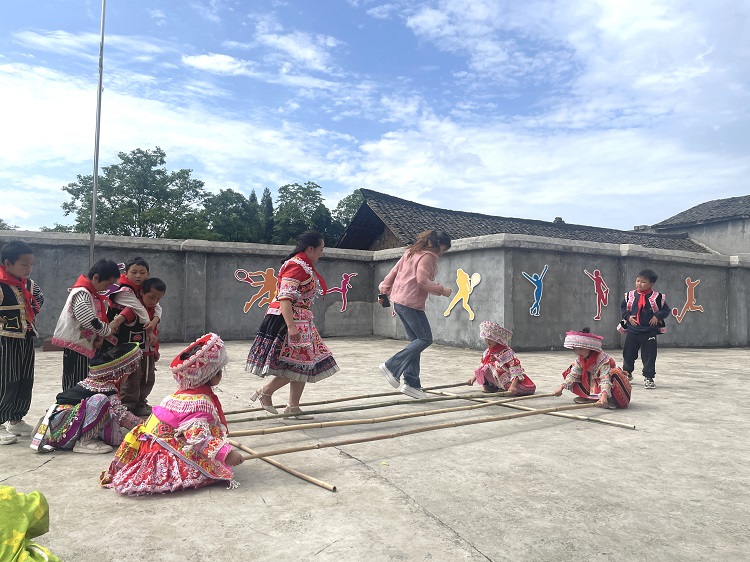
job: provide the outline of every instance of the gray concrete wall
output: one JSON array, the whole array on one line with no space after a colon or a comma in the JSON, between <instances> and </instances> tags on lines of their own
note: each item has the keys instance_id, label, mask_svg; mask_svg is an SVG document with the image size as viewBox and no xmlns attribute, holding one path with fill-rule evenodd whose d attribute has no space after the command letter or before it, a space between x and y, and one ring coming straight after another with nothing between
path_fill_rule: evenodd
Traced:
<instances>
[{"instance_id":1,"label":"gray concrete wall","mask_svg":"<svg viewBox=\"0 0 750 562\"><path fill-rule=\"evenodd\" d=\"M647 249L637 246L566 241L518 235L501 234L454 241L453 249L441 258L437 280L457 292L456 270L481 274L481 281L473 290L467 302L475 314L473 321L459 302L446 317L451 298L430 296L426 309L436 342L471 348L483 347L478 332L481 320L496 320L514 331L513 346L520 350L561 348L565 331L586 326L605 337L605 347L621 348L623 337L615 329L620 316L619 305L625 292L632 289L637 272L648 267L660 274L656 289L666 294L670 308L683 309L687 295L686 277L700 282L695 289L695 300L704 310L687 312L680 323L670 315L667 334L660 336L661 346L747 346L750 335L750 256L703 255ZM235 278L235 270L260 271L277 267L292 248L283 246L98 236L94 257L123 261L138 255L150 262L152 275L164 279L169 289L163 301L162 341L186 341L213 330L229 340L252 340L266 310L255 305L244 313L244 305L258 289ZM314 305L316 323L324 336L364 336L372 334L404 339L405 331L391 309L376 305L377 285L401 256L404 250L362 251L327 249L317 267L330 287L340 286L343 273L357 273L350 282L347 310L342 312L342 295L331 293ZM41 285L47 299L37 322L43 338L51 335L67 295L67 289L88 267L88 237L84 235L6 231L0 233L0 243L19 238L33 245L36 261L32 277ZM596 302L593 283L583 272L599 269L610 290L608 306L602 308L601 320L595 322ZM530 315L534 288L521 273L539 273L548 265L539 317Z\"/></svg>"},{"instance_id":2,"label":"gray concrete wall","mask_svg":"<svg viewBox=\"0 0 750 562\"><path fill-rule=\"evenodd\" d=\"M724 255L750 254L750 220L744 219L735 219L720 222L672 228L660 228L653 231L660 233L686 233L693 239Z\"/></svg>"}]
</instances>

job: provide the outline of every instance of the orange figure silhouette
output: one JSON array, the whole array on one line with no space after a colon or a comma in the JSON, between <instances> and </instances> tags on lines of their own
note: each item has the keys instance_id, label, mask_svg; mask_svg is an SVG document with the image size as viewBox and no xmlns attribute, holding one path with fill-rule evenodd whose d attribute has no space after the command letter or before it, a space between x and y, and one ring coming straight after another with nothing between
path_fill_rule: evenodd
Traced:
<instances>
[{"instance_id":1,"label":"orange figure silhouette","mask_svg":"<svg viewBox=\"0 0 750 562\"><path fill-rule=\"evenodd\" d=\"M704 310L702 306L696 303L695 294L695 287L700 283L700 279L693 281L689 276L684 280L687 286L686 293L686 301L681 311L676 308L672 309L672 315L676 317L678 323L681 323L687 312L692 311L697 311L702 313Z\"/></svg>"},{"instance_id":2,"label":"orange figure silhouette","mask_svg":"<svg viewBox=\"0 0 750 562\"><path fill-rule=\"evenodd\" d=\"M454 297L449 306L444 313L446 317L450 314L455 305L462 300L462 306L469 314L470 321L473 321L475 315L468 302L469 297L476 285L480 283L481 277L479 273L474 273L471 277L460 267L457 271L457 276L456 281L458 289Z\"/></svg>"},{"instance_id":3,"label":"orange figure silhouette","mask_svg":"<svg viewBox=\"0 0 750 562\"><path fill-rule=\"evenodd\" d=\"M357 273L343 273L342 276L342 282L340 287L333 287L326 290L325 294L338 293L342 294L342 306L339 312L344 312L347 307L347 295L348 289L353 288L349 282L351 278L358 275Z\"/></svg>"},{"instance_id":4,"label":"orange figure silhouette","mask_svg":"<svg viewBox=\"0 0 750 562\"><path fill-rule=\"evenodd\" d=\"M601 320L601 310L602 306L607 306L609 289L601 275L600 270L596 269L594 270L593 274L584 269L584 273L594 282L594 288L597 300L597 311L594 320Z\"/></svg>"},{"instance_id":5,"label":"orange figure silhouette","mask_svg":"<svg viewBox=\"0 0 750 562\"><path fill-rule=\"evenodd\" d=\"M260 287L257 293L252 296L250 300L245 303L243 310L246 314L257 300L258 308L260 308L272 302L276 295L277 279L274 268L267 268L265 272L257 271L249 272L244 269L237 269L233 274L238 281L247 283L254 287ZM252 277L257 277L261 277L261 280L253 280Z\"/></svg>"}]
</instances>

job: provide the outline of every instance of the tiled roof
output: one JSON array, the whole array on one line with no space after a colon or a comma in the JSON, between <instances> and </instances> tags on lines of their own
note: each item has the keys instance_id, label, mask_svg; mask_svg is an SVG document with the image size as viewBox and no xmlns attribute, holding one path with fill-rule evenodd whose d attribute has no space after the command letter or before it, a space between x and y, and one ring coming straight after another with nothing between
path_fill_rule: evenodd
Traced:
<instances>
[{"instance_id":1,"label":"tiled roof","mask_svg":"<svg viewBox=\"0 0 750 562\"><path fill-rule=\"evenodd\" d=\"M658 223L652 226L655 228L676 226L718 221L739 218L750 218L750 195L714 200L700 204Z\"/></svg>"},{"instance_id":2,"label":"tiled roof","mask_svg":"<svg viewBox=\"0 0 750 562\"><path fill-rule=\"evenodd\" d=\"M637 244L645 247L701 253L710 253L705 248L685 236L671 236L641 233L563 223L503 217L435 208L366 189L360 189L365 201L339 243L339 247L366 249L383 230L382 224L376 233L374 219L378 219L388 227L404 246L412 244L420 232L433 228L445 230L452 238L456 239L503 233L539 236L552 238L620 244Z\"/></svg>"}]
</instances>

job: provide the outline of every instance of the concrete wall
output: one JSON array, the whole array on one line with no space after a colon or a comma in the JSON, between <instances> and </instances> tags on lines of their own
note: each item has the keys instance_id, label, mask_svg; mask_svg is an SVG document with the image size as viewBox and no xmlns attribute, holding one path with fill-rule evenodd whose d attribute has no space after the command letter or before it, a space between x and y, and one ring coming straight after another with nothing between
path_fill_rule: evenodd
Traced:
<instances>
[{"instance_id":1,"label":"concrete wall","mask_svg":"<svg viewBox=\"0 0 750 562\"><path fill-rule=\"evenodd\" d=\"M686 233L693 239L724 255L750 254L750 220L744 219L731 220L713 223L701 224L686 227L666 228L660 228L653 231L663 234L676 233Z\"/></svg>"},{"instance_id":2,"label":"concrete wall","mask_svg":"<svg viewBox=\"0 0 750 562\"><path fill-rule=\"evenodd\" d=\"M605 337L606 347L621 347L623 337L616 331L622 295L633 287L637 272L648 267L660 274L656 289L666 294L670 308L683 309L687 294L686 277L700 281L695 290L695 300L704 312L687 312L680 324L672 315L667 321L668 333L660 337L661 346L747 346L750 335L750 256L703 255L647 249L637 246L577 242L517 235L501 234L454 241L451 251L441 257L437 280L457 292L456 272L459 267L469 275L479 272L482 281L474 287L468 302L475 315L473 322L460 302L445 316L451 298L430 296L426 310L436 342L480 349L479 322L487 319L500 322L514 331L513 346L518 349L560 349L566 330L588 327ZM164 279L168 288L162 303L164 311L161 327L163 341L186 341L213 330L229 340L252 340L266 310L255 305L246 313L242 309L258 289L235 278L235 270L262 271L269 267L277 269L291 247L198 241L162 240L98 236L94 255L122 262L139 254L150 263L152 275ZM330 287L340 286L343 273L357 273L350 282L347 311L341 312L342 295L330 294L314 305L316 323L323 336L364 336L373 334L399 338L406 337L400 322L391 315L393 309L376 305L377 285L401 256L404 250L363 251L327 249L317 267ZM0 233L0 243L20 238L33 246L36 259L32 277L41 285L47 299L37 322L43 338L51 335L67 295L67 289L88 267L88 237L84 235L6 231ZM602 308L601 321L595 321L596 301L593 283L582 270L599 269L610 290L608 306ZM534 288L521 273L539 273L548 265L539 317L529 315Z\"/></svg>"}]
</instances>

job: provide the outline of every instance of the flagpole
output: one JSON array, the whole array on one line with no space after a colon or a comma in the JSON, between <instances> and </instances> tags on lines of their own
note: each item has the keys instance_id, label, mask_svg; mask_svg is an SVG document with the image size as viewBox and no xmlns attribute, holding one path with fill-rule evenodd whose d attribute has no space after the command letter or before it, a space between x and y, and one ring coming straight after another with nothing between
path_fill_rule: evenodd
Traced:
<instances>
[{"instance_id":1,"label":"flagpole","mask_svg":"<svg viewBox=\"0 0 750 562\"><path fill-rule=\"evenodd\" d=\"M100 133L101 111L103 67L104 37L106 4L106 0L102 0L101 27L100 38L99 61L96 119L95 138L94 161L91 213L90 247L89 250L89 267L93 266L94 262L94 247L96 227L96 209L99 161L99 147Z\"/></svg>"}]
</instances>

